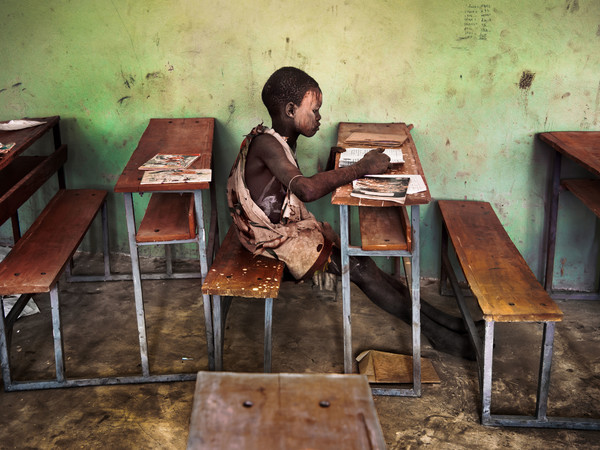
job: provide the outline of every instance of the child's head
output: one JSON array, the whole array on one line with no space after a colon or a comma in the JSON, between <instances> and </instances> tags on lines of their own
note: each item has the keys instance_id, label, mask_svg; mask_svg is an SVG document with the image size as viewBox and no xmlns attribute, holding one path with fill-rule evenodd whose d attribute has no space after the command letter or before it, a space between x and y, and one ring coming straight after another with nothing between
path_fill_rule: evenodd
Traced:
<instances>
[{"instance_id":1,"label":"child's head","mask_svg":"<svg viewBox=\"0 0 600 450\"><path fill-rule=\"evenodd\" d=\"M276 71L270 76L262 90L262 100L266 107L271 117L281 114L285 107L290 102L298 106L300 105L307 91L311 90L320 91L319 85L313 78L303 71L294 67L282 67Z\"/></svg>"}]
</instances>

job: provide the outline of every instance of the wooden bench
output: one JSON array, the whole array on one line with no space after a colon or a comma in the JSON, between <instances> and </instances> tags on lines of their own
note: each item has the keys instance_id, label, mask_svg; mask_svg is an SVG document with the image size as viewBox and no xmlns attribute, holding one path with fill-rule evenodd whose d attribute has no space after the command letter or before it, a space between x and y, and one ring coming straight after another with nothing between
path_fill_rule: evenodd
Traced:
<instances>
[{"instance_id":1,"label":"wooden bench","mask_svg":"<svg viewBox=\"0 0 600 450\"><path fill-rule=\"evenodd\" d=\"M60 189L25 233L16 243L4 260L0 264L0 295L50 293L56 373L56 380L47 382L14 382L11 378L7 333L7 329L3 314L0 323L0 347L4 386L6 391L55 387L61 387L66 385L59 307L58 281L89 228L100 210L106 215L106 191L91 189ZM12 318L7 318L7 322L15 322Z\"/></svg>"},{"instance_id":2,"label":"wooden bench","mask_svg":"<svg viewBox=\"0 0 600 450\"><path fill-rule=\"evenodd\" d=\"M212 296L213 327L215 352L215 367L218 371L222 370L223 360L223 343L224 335L223 331L227 313L232 297L253 298L265 298L264 345L264 372L271 372L271 347L272 309L273 299L278 296L285 263L273 259L260 256L254 256L242 246L232 225L222 243L209 270L202 286L202 294Z\"/></svg>"},{"instance_id":3,"label":"wooden bench","mask_svg":"<svg viewBox=\"0 0 600 450\"><path fill-rule=\"evenodd\" d=\"M364 375L220 373L200 372L197 378L190 423L187 446L187 450L214 449L365 449L382 450L386 448L385 441L367 379Z\"/></svg>"},{"instance_id":4,"label":"wooden bench","mask_svg":"<svg viewBox=\"0 0 600 450\"><path fill-rule=\"evenodd\" d=\"M441 287L449 280L476 350L478 363L482 406L482 424L496 426L549 426L549 420L546 416L555 323L562 320L563 314L557 305L539 283L498 219L489 203L480 201L463 201L442 200L438 202L442 216L442 262ZM491 414L492 372L494 345L494 326L495 322L543 322L543 337L535 417L520 415L511 416ZM459 264L467 283L481 310L485 324L485 334L482 341L470 313L448 254L449 240L452 244Z\"/></svg>"}]
</instances>

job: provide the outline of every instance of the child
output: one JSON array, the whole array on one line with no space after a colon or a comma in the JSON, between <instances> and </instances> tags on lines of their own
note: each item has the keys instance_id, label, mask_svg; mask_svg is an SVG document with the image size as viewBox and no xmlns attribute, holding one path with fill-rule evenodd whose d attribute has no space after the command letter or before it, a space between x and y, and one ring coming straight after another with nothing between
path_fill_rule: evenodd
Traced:
<instances>
[{"instance_id":1,"label":"child","mask_svg":"<svg viewBox=\"0 0 600 450\"><path fill-rule=\"evenodd\" d=\"M316 81L306 73L294 67L283 67L272 74L263 88L262 99L271 117L272 127L257 126L246 136L228 179L227 190L228 205L242 245L253 253L282 260L292 275L299 280L309 279L317 270L325 270L339 275L341 266L338 237L329 224L317 221L303 203L319 199L337 188L365 175L383 173L388 169L389 157L380 149L370 151L357 163L347 167L318 173L308 178L301 173L296 160L297 139L301 135L308 137L315 135L319 128L322 93ZM411 303L408 290L404 284L379 269L371 259L366 257L351 257L350 278L372 301L386 311L399 317L407 323L411 323ZM465 334L465 329L461 319L447 315L422 301L422 330L435 348L472 359L472 348Z\"/></svg>"}]
</instances>

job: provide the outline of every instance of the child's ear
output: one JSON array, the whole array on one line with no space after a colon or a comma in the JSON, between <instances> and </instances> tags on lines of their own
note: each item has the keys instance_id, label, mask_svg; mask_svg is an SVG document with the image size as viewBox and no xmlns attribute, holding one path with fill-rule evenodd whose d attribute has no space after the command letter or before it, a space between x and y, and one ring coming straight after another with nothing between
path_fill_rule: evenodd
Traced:
<instances>
[{"instance_id":1,"label":"child's ear","mask_svg":"<svg viewBox=\"0 0 600 450\"><path fill-rule=\"evenodd\" d=\"M295 114L296 109L297 109L296 105L292 102L288 102L286 105L284 110L287 117L293 118Z\"/></svg>"}]
</instances>

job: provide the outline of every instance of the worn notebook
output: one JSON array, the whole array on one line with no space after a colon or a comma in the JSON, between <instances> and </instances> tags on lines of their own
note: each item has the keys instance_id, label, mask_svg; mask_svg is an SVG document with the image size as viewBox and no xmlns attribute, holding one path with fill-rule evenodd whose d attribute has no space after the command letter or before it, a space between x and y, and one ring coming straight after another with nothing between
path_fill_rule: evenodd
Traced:
<instances>
[{"instance_id":1,"label":"worn notebook","mask_svg":"<svg viewBox=\"0 0 600 450\"><path fill-rule=\"evenodd\" d=\"M185 154L163 154L159 153L154 156L144 164L139 167L139 170L148 170L171 169L185 169L191 166L194 161L199 158L198 154L193 155Z\"/></svg>"}]
</instances>

